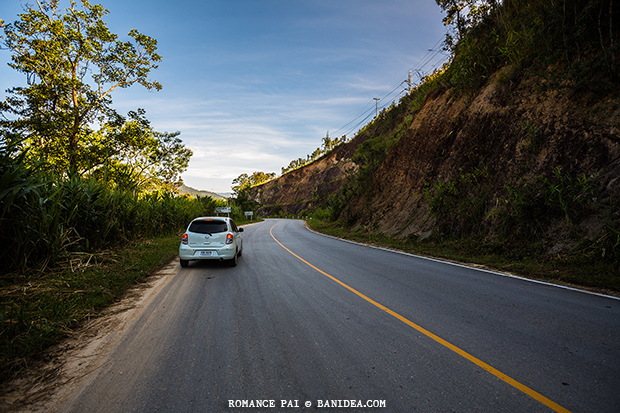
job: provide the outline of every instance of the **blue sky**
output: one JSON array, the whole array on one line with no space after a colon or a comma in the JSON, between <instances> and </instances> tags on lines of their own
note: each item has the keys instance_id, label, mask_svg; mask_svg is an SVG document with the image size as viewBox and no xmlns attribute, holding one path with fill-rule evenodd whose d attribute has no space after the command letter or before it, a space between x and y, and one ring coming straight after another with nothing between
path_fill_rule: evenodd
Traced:
<instances>
[{"instance_id":1,"label":"blue sky","mask_svg":"<svg viewBox=\"0 0 620 413\"><path fill-rule=\"evenodd\" d=\"M182 176L186 184L194 188L229 193L232 180L241 174L258 171L279 173L290 161L311 153L319 147L328 130L331 137L346 135L350 138L375 115L375 98L380 98L379 109L402 96L409 70L413 70L414 82L440 65L447 57L439 51L445 32L440 9L433 0L186 0L91 0L92 4L100 3L111 12L104 18L111 30L126 40L128 31L134 28L158 40L158 53L164 58L151 77L164 85L160 92L150 92L138 85L113 93L113 105L121 114L142 107L157 131L181 131L180 138L194 153L188 169ZM0 53L0 98L4 98L6 88L25 83L25 77L6 66L10 53L3 49ZM0 18L8 22L16 21L26 0L1 0ZM61 0L61 5L67 5L69 0Z\"/></svg>"}]
</instances>

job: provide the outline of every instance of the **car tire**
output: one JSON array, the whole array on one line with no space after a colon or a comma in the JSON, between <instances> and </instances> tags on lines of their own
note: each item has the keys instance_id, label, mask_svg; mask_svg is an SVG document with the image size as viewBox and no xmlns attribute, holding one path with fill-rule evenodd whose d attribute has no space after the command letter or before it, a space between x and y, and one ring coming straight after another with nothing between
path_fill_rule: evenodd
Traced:
<instances>
[{"instance_id":1,"label":"car tire","mask_svg":"<svg viewBox=\"0 0 620 413\"><path fill-rule=\"evenodd\" d=\"M236 267L237 266L237 262L238 254L236 253L234 257L229 261L229 265L232 267Z\"/></svg>"},{"instance_id":2,"label":"car tire","mask_svg":"<svg viewBox=\"0 0 620 413\"><path fill-rule=\"evenodd\" d=\"M180 263L181 267L185 268L188 267L189 263L189 261L187 260L180 259Z\"/></svg>"},{"instance_id":3,"label":"car tire","mask_svg":"<svg viewBox=\"0 0 620 413\"><path fill-rule=\"evenodd\" d=\"M242 255L242 248L237 254L238 257L241 257Z\"/></svg>"}]
</instances>

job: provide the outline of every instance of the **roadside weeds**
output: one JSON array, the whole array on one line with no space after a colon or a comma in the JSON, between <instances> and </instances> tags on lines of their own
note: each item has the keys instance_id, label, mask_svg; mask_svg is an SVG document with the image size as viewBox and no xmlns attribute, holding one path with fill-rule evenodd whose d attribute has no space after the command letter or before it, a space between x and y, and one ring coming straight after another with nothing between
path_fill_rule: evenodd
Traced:
<instances>
[{"instance_id":1,"label":"roadside weeds","mask_svg":"<svg viewBox=\"0 0 620 413\"><path fill-rule=\"evenodd\" d=\"M175 234L141 240L117 249L88 254L82 253L71 255L62 267L42 274L11 274L3 276L0 280L0 384L18 376L34 364L44 359L45 350L60 342L74 333L78 327L99 316L104 309L117 302L126 294L127 290L140 284L170 262L177 254L179 237Z\"/></svg>"}]
</instances>

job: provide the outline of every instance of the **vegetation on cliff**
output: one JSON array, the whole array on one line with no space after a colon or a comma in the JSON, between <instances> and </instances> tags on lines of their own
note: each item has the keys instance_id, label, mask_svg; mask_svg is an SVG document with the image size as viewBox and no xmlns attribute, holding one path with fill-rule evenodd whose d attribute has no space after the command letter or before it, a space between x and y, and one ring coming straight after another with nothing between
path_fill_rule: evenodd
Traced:
<instances>
[{"instance_id":1,"label":"vegetation on cliff","mask_svg":"<svg viewBox=\"0 0 620 413\"><path fill-rule=\"evenodd\" d=\"M282 168L282 173L283 175L294 170L298 169L311 163L317 160L323 156L329 153L342 144L346 142L346 136L342 136L341 138L337 138L331 139L328 134L324 139L323 137L322 145L318 148L311 154L309 154L304 158L299 158L290 162L288 166Z\"/></svg>"}]
</instances>

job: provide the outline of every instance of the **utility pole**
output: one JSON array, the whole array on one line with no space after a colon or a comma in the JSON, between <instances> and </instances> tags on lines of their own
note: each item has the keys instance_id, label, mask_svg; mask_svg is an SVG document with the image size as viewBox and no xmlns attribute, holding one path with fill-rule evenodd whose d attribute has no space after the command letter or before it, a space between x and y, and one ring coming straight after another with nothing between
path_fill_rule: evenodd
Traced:
<instances>
[{"instance_id":1,"label":"utility pole","mask_svg":"<svg viewBox=\"0 0 620 413\"><path fill-rule=\"evenodd\" d=\"M376 102L376 118L378 115L378 101L381 99L379 98L373 98Z\"/></svg>"},{"instance_id":2,"label":"utility pole","mask_svg":"<svg viewBox=\"0 0 620 413\"><path fill-rule=\"evenodd\" d=\"M408 76L408 80L409 92L413 91L412 90L412 71L410 68Z\"/></svg>"}]
</instances>

